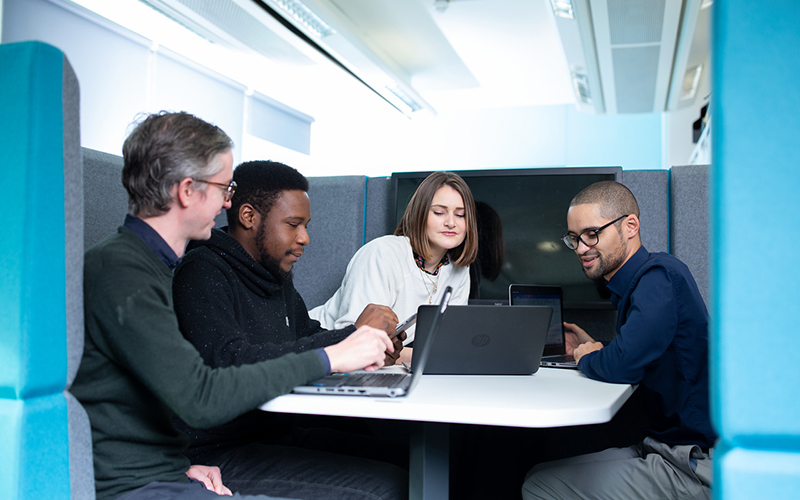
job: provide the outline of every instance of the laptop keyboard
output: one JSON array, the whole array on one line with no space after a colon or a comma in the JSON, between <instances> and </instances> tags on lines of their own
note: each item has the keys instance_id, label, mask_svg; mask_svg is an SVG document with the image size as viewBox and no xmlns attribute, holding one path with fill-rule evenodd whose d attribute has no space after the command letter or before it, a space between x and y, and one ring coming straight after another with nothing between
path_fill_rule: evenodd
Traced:
<instances>
[{"instance_id":1,"label":"laptop keyboard","mask_svg":"<svg viewBox=\"0 0 800 500\"><path fill-rule=\"evenodd\" d=\"M407 374L389 373L356 373L342 378L341 386L381 387L399 387L406 383L409 378Z\"/></svg>"}]
</instances>

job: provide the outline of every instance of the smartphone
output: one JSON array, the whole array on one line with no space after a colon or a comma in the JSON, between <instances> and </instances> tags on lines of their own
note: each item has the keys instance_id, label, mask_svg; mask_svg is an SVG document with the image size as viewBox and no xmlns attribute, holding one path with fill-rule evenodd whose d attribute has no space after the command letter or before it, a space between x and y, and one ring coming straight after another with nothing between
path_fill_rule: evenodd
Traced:
<instances>
[{"instance_id":1,"label":"smartphone","mask_svg":"<svg viewBox=\"0 0 800 500\"><path fill-rule=\"evenodd\" d=\"M411 316L401 323L396 327L396 331L390 338L392 339L401 333L405 331L416 323L416 313L411 315Z\"/></svg>"}]
</instances>

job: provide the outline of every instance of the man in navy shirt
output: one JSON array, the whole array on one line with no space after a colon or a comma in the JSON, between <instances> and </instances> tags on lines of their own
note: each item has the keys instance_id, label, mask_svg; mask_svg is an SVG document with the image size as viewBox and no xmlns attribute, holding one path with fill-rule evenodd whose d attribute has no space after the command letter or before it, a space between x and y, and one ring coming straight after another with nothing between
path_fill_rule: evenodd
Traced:
<instances>
[{"instance_id":1,"label":"man in navy shirt","mask_svg":"<svg viewBox=\"0 0 800 500\"><path fill-rule=\"evenodd\" d=\"M642 246L639 234L639 208L634 196L624 185L606 181L593 184L574 197L567 212L568 231L563 238L564 243L577 254L586 276L593 280L603 280L618 311L615 339L608 343L597 342L576 324L566 323L568 350L577 360L579 369L592 379L613 383L638 384L652 419L650 427L644 430L645 439L639 444L537 465L529 472L522 489L524 499L566 498L710 498L711 455L716 436L709 419L708 375L708 314L696 284L687 267L673 256L663 253L650 253Z\"/></svg>"}]
</instances>

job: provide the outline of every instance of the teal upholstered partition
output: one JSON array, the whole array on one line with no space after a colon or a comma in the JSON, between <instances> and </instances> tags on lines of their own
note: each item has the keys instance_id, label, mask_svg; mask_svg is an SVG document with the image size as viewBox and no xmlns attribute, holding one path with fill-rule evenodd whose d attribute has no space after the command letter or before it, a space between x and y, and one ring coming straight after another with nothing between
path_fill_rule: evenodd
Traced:
<instances>
[{"instance_id":1,"label":"teal upholstered partition","mask_svg":"<svg viewBox=\"0 0 800 500\"><path fill-rule=\"evenodd\" d=\"M69 413L80 419L86 415L66 391L76 372L82 348L82 181L79 143L77 81L63 54L53 47L40 43L0 44L0 178L4 187L3 244L0 248L0 454L0 481L3 499L69 499L74 489L70 483L70 449L72 436L76 431L85 441L88 420L72 428ZM85 483L82 498L94 496L90 485ZM88 453L88 473L91 478L91 450L84 447L82 453Z\"/></svg>"},{"instance_id":2,"label":"teal upholstered partition","mask_svg":"<svg viewBox=\"0 0 800 500\"><path fill-rule=\"evenodd\" d=\"M722 442L715 457L715 497L730 500L761 498L800 498L800 344L797 333L800 314L800 285L795 258L796 237L800 228L800 153L797 144L800 127L800 66L796 48L800 46L800 7L794 0L781 0L768 4L746 0L714 1L713 80L712 102L713 164L710 177L711 236L712 392L713 420Z\"/></svg>"}]
</instances>

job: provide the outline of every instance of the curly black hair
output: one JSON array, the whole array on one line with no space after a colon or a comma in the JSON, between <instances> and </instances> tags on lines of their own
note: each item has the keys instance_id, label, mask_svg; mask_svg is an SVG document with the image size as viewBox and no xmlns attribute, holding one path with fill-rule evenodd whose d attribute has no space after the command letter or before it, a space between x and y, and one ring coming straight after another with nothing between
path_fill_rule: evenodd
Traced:
<instances>
[{"instance_id":1,"label":"curly black hair","mask_svg":"<svg viewBox=\"0 0 800 500\"><path fill-rule=\"evenodd\" d=\"M247 202L254 207L262 217L266 217L282 191L291 190L300 190L307 192L309 188L308 180L294 168L279 162L269 161L249 161L241 164L234 169L233 179L237 184L236 192L231 201L231 206L227 211L228 226L234 227L239 225L238 215L240 207Z\"/></svg>"}]
</instances>

